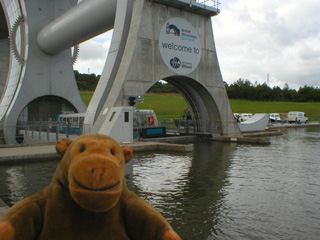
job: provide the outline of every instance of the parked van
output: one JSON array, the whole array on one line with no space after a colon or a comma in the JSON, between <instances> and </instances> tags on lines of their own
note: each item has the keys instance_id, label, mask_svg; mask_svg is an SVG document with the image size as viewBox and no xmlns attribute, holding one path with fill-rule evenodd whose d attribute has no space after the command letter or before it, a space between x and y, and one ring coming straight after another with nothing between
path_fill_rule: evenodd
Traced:
<instances>
[{"instance_id":1,"label":"parked van","mask_svg":"<svg viewBox=\"0 0 320 240\"><path fill-rule=\"evenodd\" d=\"M291 123L308 123L308 118L305 114L304 112L293 111L288 113L288 122Z\"/></svg>"}]
</instances>

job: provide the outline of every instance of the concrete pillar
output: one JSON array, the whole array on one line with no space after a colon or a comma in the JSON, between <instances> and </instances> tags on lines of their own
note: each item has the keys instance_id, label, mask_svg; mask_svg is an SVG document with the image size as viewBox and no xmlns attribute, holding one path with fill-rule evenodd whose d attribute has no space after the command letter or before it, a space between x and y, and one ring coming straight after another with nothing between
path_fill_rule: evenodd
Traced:
<instances>
[{"instance_id":1,"label":"concrete pillar","mask_svg":"<svg viewBox=\"0 0 320 240\"><path fill-rule=\"evenodd\" d=\"M7 74L8 76L9 62L10 50L9 39L7 38L3 39L0 39L0 100L6 86Z\"/></svg>"},{"instance_id":2,"label":"concrete pillar","mask_svg":"<svg viewBox=\"0 0 320 240\"><path fill-rule=\"evenodd\" d=\"M150 87L158 81L163 79L168 81L180 89L200 126L201 131L207 131L204 125L216 127L211 129L212 133L224 135L241 135L240 131L233 116L228 97L223 83L214 42L211 17L219 12L215 9L206 8L202 5L195 6L188 1L174 1L156 0L152 1L136 0L134 2L130 27L125 48L120 65L112 85L111 91L103 101L102 112L98 112L92 130L98 132L104 124L107 113L113 106L129 106L129 96L143 96ZM102 76L97 88L105 82L110 81ZM167 60L168 54L173 54ZM190 46L187 42L194 42ZM162 51L169 50L167 54ZM184 51L187 54L179 54ZM194 61L196 57L199 61Z\"/></svg>"},{"instance_id":3,"label":"concrete pillar","mask_svg":"<svg viewBox=\"0 0 320 240\"><path fill-rule=\"evenodd\" d=\"M29 103L41 98L45 97L61 99L72 108L79 112L86 112L86 107L81 98L76 83L72 65L71 50L67 49L53 56L48 55L41 50L38 45L36 39L38 32L45 26L57 18L65 13L77 4L77 0L62 1L42 0L34 0L30 1L22 0L0 0L5 14L5 23L8 27L12 39L16 36L15 40L10 48L16 48L18 52L10 51L9 65L6 82L6 87L2 95L0 106L0 139L4 138L5 143L16 143L17 125L19 116ZM48 109L53 106L47 105Z\"/></svg>"}]
</instances>

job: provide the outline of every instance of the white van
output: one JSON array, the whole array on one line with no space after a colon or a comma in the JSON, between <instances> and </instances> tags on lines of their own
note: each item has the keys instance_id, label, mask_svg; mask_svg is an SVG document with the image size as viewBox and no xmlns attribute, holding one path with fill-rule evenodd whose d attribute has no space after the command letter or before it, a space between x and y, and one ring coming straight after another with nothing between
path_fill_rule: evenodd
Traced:
<instances>
[{"instance_id":1,"label":"white van","mask_svg":"<svg viewBox=\"0 0 320 240\"><path fill-rule=\"evenodd\" d=\"M288 122L291 123L300 123L298 122L304 123L308 123L308 117L306 117L304 112L292 111L293 112L288 112Z\"/></svg>"}]
</instances>

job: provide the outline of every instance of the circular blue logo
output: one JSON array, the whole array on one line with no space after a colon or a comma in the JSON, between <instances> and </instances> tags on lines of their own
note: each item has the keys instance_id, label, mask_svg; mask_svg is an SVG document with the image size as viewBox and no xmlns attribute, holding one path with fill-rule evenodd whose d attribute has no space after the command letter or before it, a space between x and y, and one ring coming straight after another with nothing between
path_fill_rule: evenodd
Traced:
<instances>
[{"instance_id":1,"label":"circular blue logo","mask_svg":"<svg viewBox=\"0 0 320 240\"><path fill-rule=\"evenodd\" d=\"M175 57L170 60L170 64L173 68L178 69L181 65L181 60L180 62L179 58Z\"/></svg>"}]
</instances>

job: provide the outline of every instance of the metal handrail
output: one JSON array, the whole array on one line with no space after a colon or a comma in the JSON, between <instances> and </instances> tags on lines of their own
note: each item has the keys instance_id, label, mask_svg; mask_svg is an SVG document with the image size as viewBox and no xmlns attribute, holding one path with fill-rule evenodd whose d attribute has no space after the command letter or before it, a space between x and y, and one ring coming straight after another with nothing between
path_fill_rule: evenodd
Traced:
<instances>
[{"instance_id":1,"label":"metal handrail","mask_svg":"<svg viewBox=\"0 0 320 240\"><path fill-rule=\"evenodd\" d=\"M59 125L58 123L51 121L30 121L26 122L19 122L17 126L11 126L16 129L16 134L12 138L18 143L33 143L54 142L61 138L75 138L80 135L90 132L90 126L86 124L81 124L78 129L74 127L70 124L66 125ZM163 117L162 123L160 122L158 127L165 127L167 130L167 132L182 134L203 134L207 133L220 134L220 124L212 122L201 122L193 120L180 119L168 118ZM134 133L136 133L136 137L140 140L140 133L142 129L147 128L151 128L155 126L144 125L146 126L134 126ZM4 144L4 139L0 132L0 144ZM178 124L174 121L174 120L178 120Z\"/></svg>"},{"instance_id":2,"label":"metal handrail","mask_svg":"<svg viewBox=\"0 0 320 240\"><path fill-rule=\"evenodd\" d=\"M217 0L196 0L196 2L197 2L204 5L209 6L214 8L219 9L219 5L222 4Z\"/></svg>"},{"instance_id":3,"label":"metal handrail","mask_svg":"<svg viewBox=\"0 0 320 240\"><path fill-rule=\"evenodd\" d=\"M78 129L71 125L62 125L58 123L50 121L30 121L26 122L21 122L16 126L11 127L16 129L16 134L12 138L18 143L27 143L50 142L54 142L61 138L74 138L82 134L90 132L90 126L86 124L80 124ZM0 144L4 144L4 137L0 135ZM11 128L9 125L7 128Z\"/></svg>"}]
</instances>

